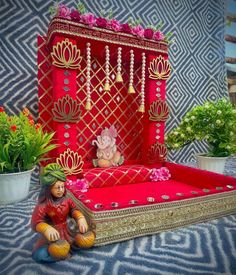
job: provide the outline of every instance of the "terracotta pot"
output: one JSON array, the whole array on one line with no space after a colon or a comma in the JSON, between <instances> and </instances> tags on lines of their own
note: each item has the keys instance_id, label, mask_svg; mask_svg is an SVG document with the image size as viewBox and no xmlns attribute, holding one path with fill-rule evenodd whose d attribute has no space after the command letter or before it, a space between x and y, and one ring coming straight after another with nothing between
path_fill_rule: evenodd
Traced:
<instances>
[{"instance_id":1,"label":"terracotta pot","mask_svg":"<svg viewBox=\"0 0 236 275\"><path fill-rule=\"evenodd\" d=\"M0 174L0 204L6 204L19 202L27 197L29 193L30 182L32 171L33 173L34 167L32 170L21 172L5 174Z\"/></svg>"},{"instance_id":2,"label":"terracotta pot","mask_svg":"<svg viewBox=\"0 0 236 275\"><path fill-rule=\"evenodd\" d=\"M225 164L228 157L210 157L206 156L203 154L200 154L196 155L197 164L198 168L205 170L222 174L224 173Z\"/></svg>"}]
</instances>

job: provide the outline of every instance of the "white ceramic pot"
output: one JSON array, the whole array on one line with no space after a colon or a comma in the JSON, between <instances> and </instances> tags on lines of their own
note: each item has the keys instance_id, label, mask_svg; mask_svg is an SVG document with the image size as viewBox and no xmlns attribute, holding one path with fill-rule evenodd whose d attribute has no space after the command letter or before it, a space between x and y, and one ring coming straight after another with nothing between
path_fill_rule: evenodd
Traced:
<instances>
[{"instance_id":1,"label":"white ceramic pot","mask_svg":"<svg viewBox=\"0 0 236 275\"><path fill-rule=\"evenodd\" d=\"M196 155L197 164L198 168L205 170L222 174L224 173L225 164L227 159L227 157L208 157L202 154L197 154L199 155Z\"/></svg>"},{"instance_id":2,"label":"white ceramic pot","mask_svg":"<svg viewBox=\"0 0 236 275\"><path fill-rule=\"evenodd\" d=\"M31 175L34 169L31 170L22 172L21 172L5 174L0 174L0 204L16 203L24 199L28 196L29 192L30 183Z\"/></svg>"}]
</instances>

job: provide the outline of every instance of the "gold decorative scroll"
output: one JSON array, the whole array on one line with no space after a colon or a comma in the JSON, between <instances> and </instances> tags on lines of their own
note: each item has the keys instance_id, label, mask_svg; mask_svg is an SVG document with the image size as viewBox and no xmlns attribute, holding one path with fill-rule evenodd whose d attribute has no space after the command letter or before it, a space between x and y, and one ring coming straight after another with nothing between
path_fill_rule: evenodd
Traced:
<instances>
[{"instance_id":1,"label":"gold decorative scroll","mask_svg":"<svg viewBox=\"0 0 236 275\"><path fill-rule=\"evenodd\" d=\"M80 67L80 63L82 58L80 55L80 51L77 47L77 46L70 42L68 38L67 37L64 41L60 42L53 46L53 49L51 54L53 62L52 64L58 67L63 68L77 69Z\"/></svg>"},{"instance_id":2,"label":"gold decorative scroll","mask_svg":"<svg viewBox=\"0 0 236 275\"><path fill-rule=\"evenodd\" d=\"M53 116L53 120L60 122L71 122L76 123L80 119L81 113L80 107L76 100L73 100L67 93L67 95L59 99L58 100L58 101L54 103L54 106L52 110Z\"/></svg>"},{"instance_id":3,"label":"gold decorative scroll","mask_svg":"<svg viewBox=\"0 0 236 275\"><path fill-rule=\"evenodd\" d=\"M76 175L82 173L83 169L82 170L84 162L83 163L81 155L78 155L78 153L73 151L69 148L68 149L61 154L60 154L59 158L56 159L57 164L59 164L63 169L66 175Z\"/></svg>"},{"instance_id":4,"label":"gold decorative scroll","mask_svg":"<svg viewBox=\"0 0 236 275\"><path fill-rule=\"evenodd\" d=\"M159 80L166 80L169 78L171 70L170 64L169 64L168 60L165 60L161 55L155 59L151 62L150 61L150 66L148 69L149 73L149 77L152 79Z\"/></svg>"},{"instance_id":5,"label":"gold decorative scroll","mask_svg":"<svg viewBox=\"0 0 236 275\"><path fill-rule=\"evenodd\" d=\"M167 153L167 149L164 144L162 144L158 142L157 142L150 147L148 151L148 159L149 163L161 162L166 160Z\"/></svg>"},{"instance_id":6,"label":"gold decorative scroll","mask_svg":"<svg viewBox=\"0 0 236 275\"><path fill-rule=\"evenodd\" d=\"M168 106L165 101L159 100L155 100L150 106L150 108L148 112L149 114L149 120L153 121L157 121L162 122L166 121L169 115L169 111Z\"/></svg>"}]
</instances>

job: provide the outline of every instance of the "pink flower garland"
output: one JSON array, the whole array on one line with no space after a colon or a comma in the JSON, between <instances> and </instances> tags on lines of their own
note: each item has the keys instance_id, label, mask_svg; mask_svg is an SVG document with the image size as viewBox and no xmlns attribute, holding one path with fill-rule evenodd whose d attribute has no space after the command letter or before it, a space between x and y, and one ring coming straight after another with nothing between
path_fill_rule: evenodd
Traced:
<instances>
[{"instance_id":1,"label":"pink flower garland","mask_svg":"<svg viewBox=\"0 0 236 275\"><path fill-rule=\"evenodd\" d=\"M70 10L67 6L63 4L59 4L58 9L58 16L63 18L70 19L71 19L70 15L71 11Z\"/></svg>"},{"instance_id":2,"label":"pink flower garland","mask_svg":"<svg viewBox=\"0 0 236 275\"><path fill-rule=\"evenodd\" d=\"M81 16L81 21L86 24L90 26L88 27L93 27L96 23L96 19L94 15L91 13L87 13L82 15Z\"/></svg>"},{"instance_id":3,"label":"pink flower garland","mask_svg":"<svg viewBox=\"0 0 236 275\"><path fill-rule=\"evenodd\" d=\"M143 36L144 38L144 28L140 25L136 25L138 26L133 27L132 32L132 34L137 35L137 36L142 38Z\"/></svg>"},{"instance_id":4,"label":"pink flower garland","mask_svg":"<svg viewBox=\"0 0 236 275\"><path fill-rule=\"evenodd\" d=\"M150 179L152 181L164 181L168 180L171 176L170 172L169 172L168 168L164 167L162 167L159 169L153 168L151 172Z\"/></svg>"},{"instance_id":5,"label":"pink flower garland","mask_svg":"<svg viewBox=\"0 0 236 275\"><path fill-rule=\"evenodd\" d=\"M96 18L92 13L80 14L81 13L77 10L73 10L71 11L67 6L63 4L59 4L57 7L57 16L68 19L71 19L81 23L83 23L87 25L92 28L93 26L97 26L97 27L110 29L114 31L119 32L121 31L125 33L132 34L138 37L142 38L144 37L148 39L153 39L157 41L163 41L165 38L164 34L160 31L158 31L154 32L152 28L149 28L145 29L140 25L134 26L136 27L131 27L128 23L122 24L117 20L115 19L106 20L108 19L101 17Z\"/></svg>"}]
</instances>

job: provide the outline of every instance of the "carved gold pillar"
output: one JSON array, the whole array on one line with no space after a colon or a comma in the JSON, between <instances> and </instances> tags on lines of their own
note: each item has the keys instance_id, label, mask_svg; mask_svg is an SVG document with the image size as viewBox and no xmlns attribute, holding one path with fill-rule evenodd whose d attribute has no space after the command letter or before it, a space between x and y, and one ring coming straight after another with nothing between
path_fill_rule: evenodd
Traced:
<instances>
[{"instance_id":1,"label":"carved gold pillar","mask_svg":"<svg viewBox=\"0 0 236 275\"><path fill-rule=\"evenodd\" d=\"M76 136L77 136L76 125L80 118L81 112L80 107L76 99L76 92L77 88L76 79L77 71L80 67L81 58L80 51L76 44L76 40L59 36L55 36L53 40L51 56L52 58L52 75L53 97L53 107L52 111L54 124L54 130L56 134L57 143L61 145L57 150L57 156L61 154L58 159L64 159L60 163L67 172L68 175L78 172L75 166L76 160L77 143ZM69 164L65 164L68 158ZM75 156L75 159L74 159L70 156Z\"/></svg>"},{"instance_id":2,"label":"carved gold pillar","mask_svg":"<svg viewBox=\"0 0 236 275\"><path fill-rule=\"evenodd\" d=\"M144 118L144 135L143 152L142 154L144 163L151 163L164 160L167 154L167 151L164 145L164 138L165 122L168 117L168 107L165 101L166 93L166 80L169 77L171 69L166 56L158 55L160 56L151 55L147 55L147 62L148 72L146 72L146 91L145 110L146 110Z\"/></svg>"}]
</instances>

